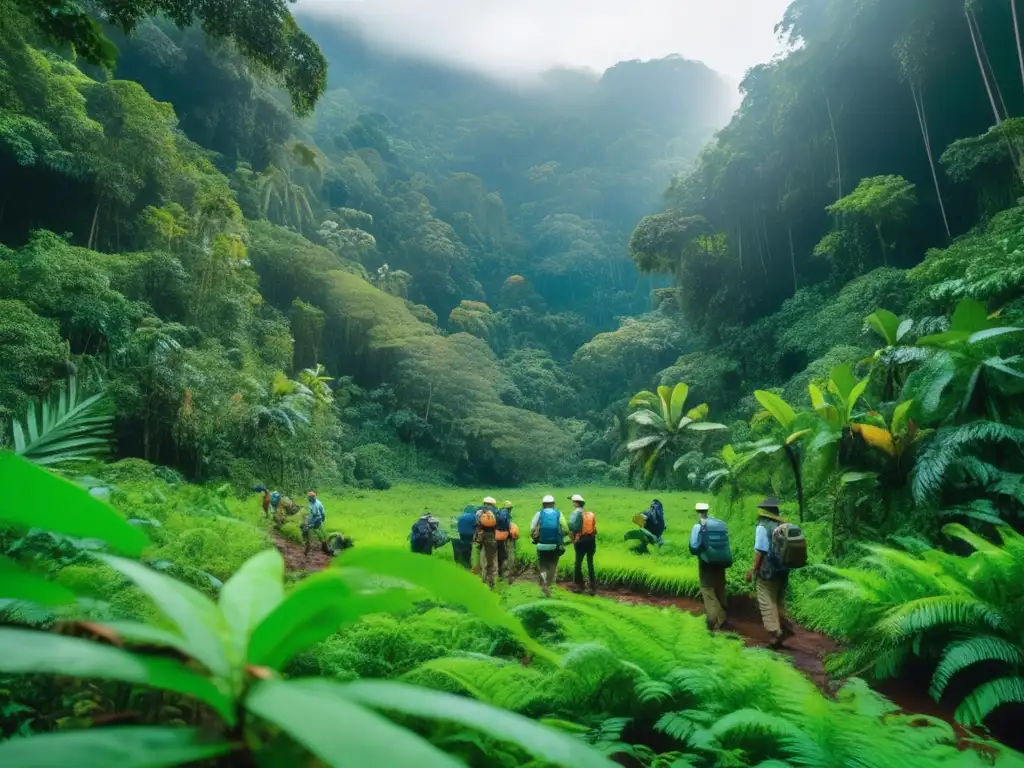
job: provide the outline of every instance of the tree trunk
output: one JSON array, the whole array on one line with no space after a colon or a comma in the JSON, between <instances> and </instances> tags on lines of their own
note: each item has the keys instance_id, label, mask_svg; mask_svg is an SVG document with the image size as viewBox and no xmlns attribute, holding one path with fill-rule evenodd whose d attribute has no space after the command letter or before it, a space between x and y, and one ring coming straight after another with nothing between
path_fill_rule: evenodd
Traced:
<instances>
[{"instance_id":1,"label":"tree trunk","mask_svg":"<svg viewBox=\"0 0 1024 768\"><path fill-rule=\"evenodd\" d=\"M947 239L951 239L951 232L937 173L930 141L930 136L924 107L923 92L918 90L915 86L913 80L909 81L919 124L929 163L935 189L946 233Z\"/></svg>"},{"instance_id":2,"label":"tree trunk","mask_svg":"<svg viewBox=\"0 0 1024 768\"><path fill-rule=\"evenodd\" d=\"M826 96L826 103L835 150L837 179L838 183L838 199L843 198L843 190L841 164L840 151L839 143L833 115L830 104L830 99Z\"/></svg>"},{"instance_id":3,"label":"tree trunk","mask_svg":"<svg viewBox=\"0 0 1024 768\"><path fill-rule=\"evenodd\" d=\"M1008 110L1000 88L998 83L998 79L984 43L982 32L978 23L976 15L972 11L972 15L975 27L978 37L978 42L984 63L991 77L992 86L997 98L998 102L1002 109L1002 117L1004 120L1009 118Z\"/></svg>"},{"instance_id":4,"label":"tree trunk","mask_svg":"<svg viewBox=\"0 0 1024 768\"><path fill-rule=\"evenodd\" d=\"M799 459L796 450L793 445L786 444L784 449L793 473L798 498L799 512L799 519L800 523L804 523L804 499L802 477Z\"/></svg>"},{"instance_id":5,"label":"tree trunk","mask_svg":"<svg viewBox=\"0 0 1024 768\"><path fill-rule=\"evenodd\" d=\"M1011 6L1014 29L1017 49L1018 59L1020 67L1022 80L1022 85L1024 85L1024 47L1022 47L1022 43L1018 20L1017 7L1016 0L1011 0Z\"/></svg>"},{"instance_id":6,"label":"tree trunk","mask_svg":"<svg viewBox=\"0 0 1024 768\"><path fill-rule=\"evenodd\" d=\"M883 262L884 266L888 266L887 252L887 248L882 232L880 223L875 223L875 227L879 240L883 257Z\"/></svg>"},{"instance_id":7,"label":"tree trunk","mask_svg":"<svg viewBox=\"0 0 1024 768\"><path fill-rule=\"evenodd\" d=\"M762 229L764 237L765 244L765 248L768 256L768 263L773 263L773 258L772 253L770 249L770 244L768 235L767 230L766 221L766 217L762 217Z\"/></svg>"},{"instance_id":8,"label":"tree trunk","mask_svg":"<svg viewBox=\"0 0 1024 768\"><path fill-rule=\"evenodd\" d=\"M759 259L763 274L767 277L767 271L764 259L764 253L761 241L760 231L756 224L756 213L754 218L755 228L755 236L758 252Z\"/></svg>"},{"instance_id":9,"label":"tree trunk","mask_svg":"<svg viewBox=\"0 0 1024 768\"><path fill-rule=\"evenodd\" d=\"M741 220L738 230L739 263L740 267L741 275L743 268L743 228Z\"/></svg>"},{"instance_id":10,"label":"tree trunk","mask_svg":"<svg viewBox=\"0 0 1024 768\"><path fill-rule=\"evenodd\" d=\"M95 208L87 244L87 249L92 250L94 238L97 230L98 214L102 198L98 198Z\"/></svg>"},{"instance_id":11,"label":"tree trunk","mask_svg":"<svg viewBox=\"0 0 1024 768\"><path fill-rule=\"evenodd\" d=\"M978 36L976 32L973 13L965 6L965 16L968 24L976 59L986 90L993 113L996 125L1001 125L1002 122L991 85L988 76L981 53Z\"/></svg>"},{"instance_id":12,"label":"tree trunk","mask_svg":"<svg viewBox=\"0 0 1024 768\"><path fill-rule=\"evenodd\" d=\"M794 292L794 296L798 290L798 283L796 266L795 261L795 252L792 233L792 226L790 222L788 226L788 235L793 280Z\"/></svg>"}]
</instances>

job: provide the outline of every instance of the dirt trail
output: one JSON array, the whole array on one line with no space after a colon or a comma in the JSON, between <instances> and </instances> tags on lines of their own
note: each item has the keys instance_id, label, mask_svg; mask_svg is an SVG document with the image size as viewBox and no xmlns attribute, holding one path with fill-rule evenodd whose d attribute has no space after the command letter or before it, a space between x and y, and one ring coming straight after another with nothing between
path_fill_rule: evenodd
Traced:
<instances>
[{"instance_id":1,"label":"dirt trail","mask_svg":"<svg viewBox=\"0 0 1024 768\"><path fill-rule=\"evenodd\" d=\"M270 536L274 545L282 555L285 561L287 572L303 572L323 570L330 563L331 557L323 552L318 545L313 547L309 555L305 555L303 545L290 541L274 531L270 531Z\"/></svg>"}]
</instances>

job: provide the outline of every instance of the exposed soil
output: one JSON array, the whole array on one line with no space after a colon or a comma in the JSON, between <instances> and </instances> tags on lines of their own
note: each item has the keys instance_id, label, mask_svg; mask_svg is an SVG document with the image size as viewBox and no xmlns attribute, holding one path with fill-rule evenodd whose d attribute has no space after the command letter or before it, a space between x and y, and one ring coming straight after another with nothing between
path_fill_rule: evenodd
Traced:
<instances>
[{"instance_id":1,"label":"exposed soil","mask_svg":"<svg viewBox=\"0 0 1024 768\"><path fill-rule=\"evenodd\" d=\"M318 543L312 548L308 557L304 551L304 546L288 540L272 530L270 534L272 541L285 560L286 568L289 572L309 572L322 570L330 564L331 557L322 551Z\"/></svg>"}]
</instances>

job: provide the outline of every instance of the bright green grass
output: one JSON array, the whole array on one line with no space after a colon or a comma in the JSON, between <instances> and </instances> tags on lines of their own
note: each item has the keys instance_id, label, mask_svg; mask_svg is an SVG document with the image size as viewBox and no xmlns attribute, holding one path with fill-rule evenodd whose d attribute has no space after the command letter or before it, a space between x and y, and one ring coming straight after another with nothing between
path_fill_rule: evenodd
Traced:
<instances>
[{"instance_id":1,"label":"bright green grass","mask_svg":"<svg viewBox=\"0 0 1024 768\"><path fill-rule=\"evenodd\" d=\"M625 533L636 528L631 518L648 507L655 494L620 488L577 489L533 487L501 491L421 485L400 485L386 491L348 490L320 494L327 513L327 531L341 531L355 540L357 546L406 546L411 525L420 514L434 513L445 526L469 504L479 503L485 495L492 495L501 503L507 499L514 504L513 518L522 531L517 554L527 562L535 562L535 551L529 540L527 528L545 493L553 493L567 521L572 507L567 497L578 491L587 497L588 506L598 517L599 539L595 563L599 581L606 586L642 587L663 593L694 595L699 591L695 558L688 553L689 530L697 518L693 508L697 501L709 501L713 514L729 522L735 562L728 575L732 591L749 590L743 576L751 564L757 499L749 499L730 510L707 495L679 492L656 492L665 506L668 528L662 549L651 548L646 556L632 552L633 543L622 540ZM811 562L820 562L828 534L821 524L807 524L804 529L809 539ZM255 523L261 519L260 497L255 494L247 500L230 502L231 509L240 517ZM570 547L560 564L560 575L570 575L574 558ZM297 541L299 514L284 527L283 534ZM452 558L452 548L447 546L435 553L437 557Z\"/></svg>"}]
</instances>

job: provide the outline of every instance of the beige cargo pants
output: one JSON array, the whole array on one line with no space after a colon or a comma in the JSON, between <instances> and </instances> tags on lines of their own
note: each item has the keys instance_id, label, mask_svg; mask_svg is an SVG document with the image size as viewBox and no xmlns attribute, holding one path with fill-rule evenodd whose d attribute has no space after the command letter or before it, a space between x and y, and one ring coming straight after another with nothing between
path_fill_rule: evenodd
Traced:
<instances>
[{"instance_id":1,"label":"beige cargo pants","mask_svg":"<svg viewBox=\"0 0 1024 768\"><path fill-rule=\"evenodd\" d=\"M756 582L756 590L757 600L765 629L774 634L779 633L785 621L785 593L788 579L764 579L758 578Z\"/></svg>"},{"instance_id":2,"label":"beige cargo pants","mask_svg":"<svg viewBox=\"0 0 1024 768\"><path fill-rule=\"evenodd\" d=\"M699 566L699 582L705 608L708 629L719 630L726 621L726 569L721 566L710 565L698 560Z\"/></svg>"}]
</instances>

